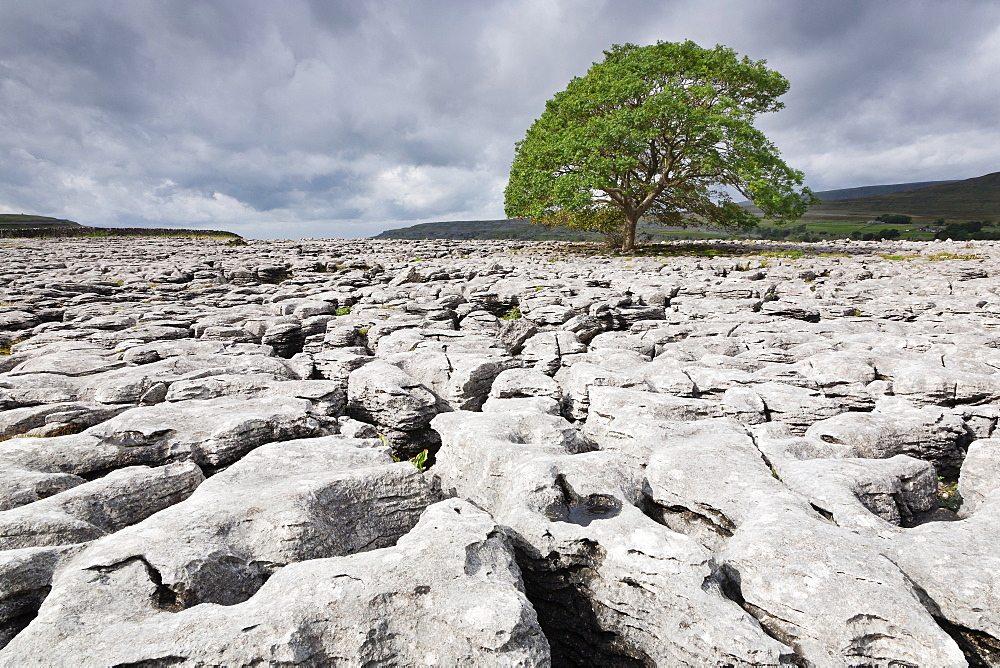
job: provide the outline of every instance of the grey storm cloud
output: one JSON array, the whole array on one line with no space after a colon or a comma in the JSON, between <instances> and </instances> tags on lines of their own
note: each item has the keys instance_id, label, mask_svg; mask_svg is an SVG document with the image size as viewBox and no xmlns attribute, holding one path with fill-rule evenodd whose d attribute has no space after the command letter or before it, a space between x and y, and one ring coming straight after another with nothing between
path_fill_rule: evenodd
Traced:
<instances>
[{"instance_id":1,"label":"grey storm cloud","mask_svg":"<svg viewBox=\"0 0 1000 668\"><path fill-rule=\"evenodd\" d=\"M759 121L761 126L815 189L976 176L1000 169L1000 130L996 123L1000 86L1000 4L993 2L851 1L813 3L796 0L606 1L593 0L447 1L202 0L198 2L5 0L0 6L0 210L67 217L88 224L223 228L254 237L363 236L417 221L502 218L502 193L515 144L550 97L615 43L693 40L703 45L724 44L754 59L765 59L792 82L784 110Z\"/></svg>"}]
</instances>

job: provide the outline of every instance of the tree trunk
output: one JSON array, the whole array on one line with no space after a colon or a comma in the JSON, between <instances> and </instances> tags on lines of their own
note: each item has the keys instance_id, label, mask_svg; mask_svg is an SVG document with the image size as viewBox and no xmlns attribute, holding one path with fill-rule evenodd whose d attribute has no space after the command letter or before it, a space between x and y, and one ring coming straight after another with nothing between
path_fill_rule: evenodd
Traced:
<instances>
[{"instance_id":1,"label":"tree trunk","mask_svg":"<svg viewBox=\"0 0 1000 668\"><path fill-rule=\"evenodd\" d=\"M621 248L622 252L629 252L633 250L635 246L635 237L639 214L635 212L626 211L625 216L625 222L623 240Z\"/></svg>"}]
</instances>

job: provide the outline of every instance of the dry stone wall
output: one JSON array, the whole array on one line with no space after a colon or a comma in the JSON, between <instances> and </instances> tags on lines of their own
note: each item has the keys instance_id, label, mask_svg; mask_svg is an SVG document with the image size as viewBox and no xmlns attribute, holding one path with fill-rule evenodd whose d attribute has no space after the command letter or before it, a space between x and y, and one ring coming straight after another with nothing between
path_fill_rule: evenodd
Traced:
<instances>
[{"instance_id":1,"label":"dry stone wall","mask_svg":"<svg viewBox=\"0 0 1000 668\"><path fill-rule=\"evenodd\" d=\"M529 242L324 240L272 241L232 247L216 240L128 239L15 240L0 245L0 642L0 666L280 665L951 666L1000 664L1000 282L1000 247L989 242L676 245L633 257L590 254L581 246Z\"/></svg>"}]
</instances>

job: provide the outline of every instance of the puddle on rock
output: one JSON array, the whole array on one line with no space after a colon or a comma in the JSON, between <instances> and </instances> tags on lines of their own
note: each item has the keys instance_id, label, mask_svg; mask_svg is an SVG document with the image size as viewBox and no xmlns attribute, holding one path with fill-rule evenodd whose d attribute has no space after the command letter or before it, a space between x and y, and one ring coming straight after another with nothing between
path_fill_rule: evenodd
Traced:
<instances>
[{"instance_id":1,"label":"puddle on rock","mask_svg":"<svg viewBox=\"0 0 1000 668\"><path fill-rule=\"evenodd\" d=\"M595 520L612 518L621 513L622 504L618 499L605 495L595 494L583 499L577 499L570 503L561 504L545 512L549 520L571 523L586 527Z\"/></svg>"}]
</instances>

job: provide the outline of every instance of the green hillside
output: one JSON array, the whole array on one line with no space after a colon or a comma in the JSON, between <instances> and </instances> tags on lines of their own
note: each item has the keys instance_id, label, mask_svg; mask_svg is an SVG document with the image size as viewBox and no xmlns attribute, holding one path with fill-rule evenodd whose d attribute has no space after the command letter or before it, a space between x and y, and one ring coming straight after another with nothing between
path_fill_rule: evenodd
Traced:
<instances>
[{"instance_id":1,"label":"green hillside","mask_svg":"<svg viewBox=\"0 0 1000 668\"><path fill-rule=\"evenodd\" d=\"M113 236L183 236L236 238L240 235L226 231L171 228L108 228L85 226L73 221L42 216L23 214L0 214L0 238L104 237Z\"/></svg>"},{"instance_id":2,"label":"green hillside","mask_svg":"<svg viewBox=\"0 0 1000 668\"><path fill-rule=\"evenodd\" d=\"M594 240L602 238L599 234L531 224L527 220L511 219L502 220L434 222L417 224L408 227L386 230L372 238L379 239L511 239L534 240Z\"/></svg>"},{"instance_id":3,"label":"green hillside","mask_svg":"<svg viewBox=\"0 0 1000 668\"><path fill-rule=\"evenodd\" d=\"M828 201L812 207L804 218L822 220L823 214L844 217L872 218L885 213L907 214L919 222L928 222L942 218L949 221L1000 220L1000 171L979 177L932 186L866 197Z\"/></svg>"},{"instance_id":4,"label":"green hillside","mask_svg":"<svg viewBox=\"0 0 1000 668\"><path fill-rule=\"evenodd\" d=\"M82 227L81 225L73 221L48 217L25 214L0 214L0 228L7 229L57 228Z\"/></svg>"},{"instance_id":5,"label":"green hillside","mask_svg":"<svg viewBox=\"0 0 1000 668\"><path fill-rule=\"evenodd\" d=\"M935 181L874 185L813 192L824 202L860 198L887 194L901 191L912 190L956 182L958 180ZM739 206L759 212L748 200L737 202Z\"/></svg>"},{"instance_id":6,"label":"green hillside","mask_svg":"<svg viewBox=\"0 0 1000 668\"><path fill-rule=\"evenodd\" d=\"M935 181L865 186L815 192L817 196L825 202L848 199L852 199L882 195L897 192L924 188L956 182L955 180L945 180L943 181Z\"/></svg>"}]
</instances>

